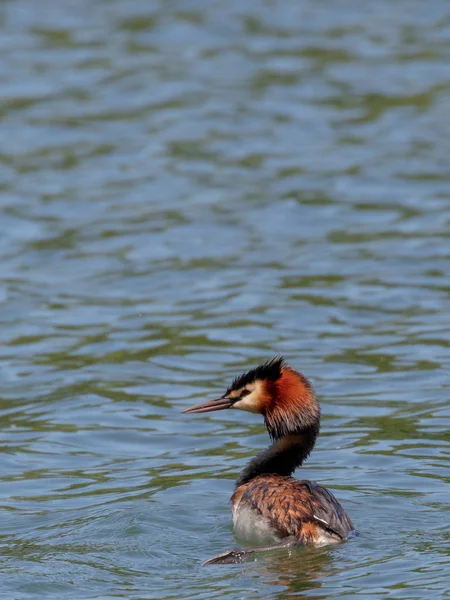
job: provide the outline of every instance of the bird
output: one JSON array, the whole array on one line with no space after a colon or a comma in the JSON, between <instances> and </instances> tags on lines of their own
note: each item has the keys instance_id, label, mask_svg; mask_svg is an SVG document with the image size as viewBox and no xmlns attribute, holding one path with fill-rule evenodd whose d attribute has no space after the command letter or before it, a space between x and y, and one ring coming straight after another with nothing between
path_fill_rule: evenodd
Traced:
<instances>
[{"instance_id":1,"label":"bird","mask_svg":"<svg viewBox=\"0 0 450 600\"><path fill-rule=\"evenodd\" d=\"M315 444L320 428L321 409L313 388L308 379L289 365L282 356L277 355L264 363L237 377L221 397L186 408L183 413L200 414L229 409L241 410L262 415L271 440L269 447L252 458L238 476L231 499L232 515L235 534L239 540L252 543L253 547L232 549L207 560L203 565L240 563L248 560L257 552L300 545L321 546L340 543L355 532L352 521L331 492L315 482L293 478L293 472L307 459Z\"/></svg>"}]
</instances>

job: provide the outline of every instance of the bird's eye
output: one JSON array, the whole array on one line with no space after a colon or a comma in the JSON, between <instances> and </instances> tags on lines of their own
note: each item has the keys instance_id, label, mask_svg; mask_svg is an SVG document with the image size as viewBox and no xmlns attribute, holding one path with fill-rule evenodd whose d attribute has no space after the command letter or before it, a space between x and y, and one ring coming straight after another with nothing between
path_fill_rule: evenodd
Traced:
<instances>
[{"instance_id":1,"label":"bird's eye","mask_svg":"<svg viewBox=\"0 0 450 600\"><path fill-rule=\"evenodd\" d=\"M246 396L252 392L250 390L245 388L245 389L242 390L240 394L240 398L242 398Z\"/></svg>"}]
</instances>

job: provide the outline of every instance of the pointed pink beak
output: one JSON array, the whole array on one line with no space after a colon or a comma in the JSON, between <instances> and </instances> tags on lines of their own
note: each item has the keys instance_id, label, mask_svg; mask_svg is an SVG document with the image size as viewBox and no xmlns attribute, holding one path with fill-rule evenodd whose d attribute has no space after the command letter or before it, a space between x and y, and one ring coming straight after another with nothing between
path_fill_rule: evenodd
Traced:
<instances>
[{"instance_id":1,"label":"pointed pink beak","mask_svg":"<svg viewBox=\"0 0 450 600\"><path fill-rule=\"evenodd\" d=\"M230 408L234 402L234 400L229 398L222 398L224 397L208 401L194 405L193 406L182 411L184 413L188 413L197 414L216 411L222 410Z\"/></svg>"}]
</instances>

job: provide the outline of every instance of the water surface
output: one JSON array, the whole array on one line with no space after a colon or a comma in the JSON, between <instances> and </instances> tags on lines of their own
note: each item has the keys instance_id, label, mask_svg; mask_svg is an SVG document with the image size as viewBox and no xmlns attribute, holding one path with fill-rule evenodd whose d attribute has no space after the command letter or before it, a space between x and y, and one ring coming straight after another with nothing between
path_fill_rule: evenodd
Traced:
<instances>
[{"instance_id":1,"label":"water surface","mask_svg":"<svg viewBox=\"0 0 450 600\"><path fill-rule=\"evenodd\" d=\"M450 437L449 380L450 205L449 176L450 6L442 0L430 2L239 1L40 0L13 0L0 4L1 89L0 240L1 399L0 414L1 598L190 599L378 598L431 599L445 597L450 587L448 490ZM220 393L235 375L278 352L312 379L323 405L323 426L317 447L299 475L328 485L344 505L362 535L339 547L271 553L245 565L201 569L201 561L234 545L228 502L238 470L268 439L261 421L253 415L231 413L197 417L180 414L184 407Z\"/></svg>"}]
</instances>

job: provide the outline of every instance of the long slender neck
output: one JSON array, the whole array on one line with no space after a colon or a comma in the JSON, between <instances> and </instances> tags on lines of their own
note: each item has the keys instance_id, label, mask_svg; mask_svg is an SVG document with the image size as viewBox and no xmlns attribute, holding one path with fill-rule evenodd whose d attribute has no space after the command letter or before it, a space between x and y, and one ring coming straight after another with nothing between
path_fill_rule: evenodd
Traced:
<instances>
[{"instance_id":1,"label":"long slender neck","mask_svg":"<svg viewBox=\"0 0 450 600\"><path fill-rule=\"evenodd\" d=\"M244 484L256 477L263 474L277 474L283 476L290 476L298 466L301 466L304 461L308 456L313 448L319 431L319 423L315 423L310 425L289 433L275 440L268 448L257 455L247 464L240 474L236 482L236 488Z\"/></svg>"}]
</instances>

